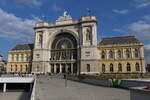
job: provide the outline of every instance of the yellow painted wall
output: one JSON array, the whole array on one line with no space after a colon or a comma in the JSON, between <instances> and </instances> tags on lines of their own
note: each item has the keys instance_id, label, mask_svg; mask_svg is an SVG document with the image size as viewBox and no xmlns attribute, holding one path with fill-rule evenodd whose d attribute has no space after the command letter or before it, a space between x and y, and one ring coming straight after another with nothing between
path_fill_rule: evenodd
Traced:
<instances>
[{"instance_id":1,"label":"yellow painted wall","mask_svg":"<svg viewBox=\"0 0 150 100\"><path fill-rule=\"evenodd\" d=\"M135 68L135 64L138 63L139 63L140 69L139 73L140 72L145 72L145 64L144 55L144 51L142 51L143 49L143 45L128 45L130 46L126 45L127 46L122 45L118 46L119 45L115 46L101 46L97 49L99 49L99 53L100 57L98 69L101 74L102 72L102 64L105 64L105 69L106 69L105 73L110 73L110 64L112 63L114 67L114 73L117 73L118 71L118 64L121 63L122 65L122 72L120 73L133 73L137 72ZM134 56L134 52L135 48L138 48L139 49L139 53L140 57L139 58L135 58ZM126 49L130 49L131 51L131 58L126 58ZM122 58L117 58L117 52L120 48L122 51ZM112 59L109 58L109 51L112 50L113 50L115 57ZM101 58L102 54L102 50L106 51L106 55L107 57L108 58L104 59ZM131 67L131 72L127 72L127 63L130 63Z\"/></svg>"},{"instance_id":2,"label":"yellow painted wall","mask_svg":"<svg viewBox=\"0 0 150 100\"><path fill-rule=\"evenodd\" d=\"M25 50L23 51L10 51L8 54L8 61L6 70L7 72L31 72L32 63L31 62L26 60L27 58L27 57L32 56L32 51L26 50L28 51ZM16 54L20 55L24 55L26 57L24 58L25 60L20 60L16 61L15 59L16 59L14 55L16 55ZM12 54L14 57L13 61L12 59ZM22 71L21 70L21 64L22 66ZM16 67L17 64L17 69ZM27 69L26 67L27 64ZM19 59L21 59L20 57ZM26 56L27 55L29 56Z\"/></svg>"}]
</instances>

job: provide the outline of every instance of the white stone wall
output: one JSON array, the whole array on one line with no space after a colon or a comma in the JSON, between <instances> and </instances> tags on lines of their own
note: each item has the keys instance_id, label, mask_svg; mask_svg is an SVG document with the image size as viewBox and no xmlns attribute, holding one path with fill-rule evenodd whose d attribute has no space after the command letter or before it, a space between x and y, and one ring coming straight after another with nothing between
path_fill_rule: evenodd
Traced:
<instances>
[{"instance_id":1,"label":"white stone wall","mask_svg":"<svg viewBox=\"0 0 150 100\"><path fill-rule=\"evenodd\" d=\"M35 74L37 70L37 66L40 66L40 72L46 73L47 72L50 70L49 67L50 66L49 63L51 56L50 52L52 44L55 38L55 36L64 32L66 32L72 35L76 38L77 42L77 51L78 55L77 57L77 61L84 62L86 59L87 61L91 60L91 64L94 64L97 59L100 58L97 54L98 54L97 45L97 40L96 19L94 16L92 16L87 17L87 19L83 17L79 20L77 21L71 20L73 19L68 19L69 21L64 20L60 20L55 23L47 23L45 22L41 23L37 23L35 27L35 45L33 55L33 68L32 70ZM91 28L91 41L87 41L86 38L86 28L90 26ZM86 63L82 63L82 65L78 63L77 66L79 71L80 66L81 67L85 67ZM93 66L95 67L91 68L93 72L95 71L96 73L98 66L99 65L95 65ZM40 38L40 33L42 36L42 47L39 42ZM85 52L90 52L90 56L88 57L86 56ZM84 69L86 68L82 68L83 70L82 69L83 73L85 71ZM82 61L83 59L84 61Z\"/></svg>"}]
</instances>

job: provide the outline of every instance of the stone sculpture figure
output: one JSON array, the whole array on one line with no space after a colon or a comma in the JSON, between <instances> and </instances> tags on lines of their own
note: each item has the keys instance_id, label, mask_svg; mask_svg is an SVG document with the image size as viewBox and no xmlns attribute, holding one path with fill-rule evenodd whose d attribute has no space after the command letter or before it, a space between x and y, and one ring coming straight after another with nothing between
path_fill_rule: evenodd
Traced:
<instances>
[{"instance_id":1,"label":"stone sculpture figure","mask_svg":"<svg viewBox=\"0 0 150 100\"><path fill-rule=\"evenodd\" d=\"M87 42L89 40L91 40L91 33L92 35L91 31L91 27L87 27L86 30L86 38Z\"/></svg>"}]
</instances>

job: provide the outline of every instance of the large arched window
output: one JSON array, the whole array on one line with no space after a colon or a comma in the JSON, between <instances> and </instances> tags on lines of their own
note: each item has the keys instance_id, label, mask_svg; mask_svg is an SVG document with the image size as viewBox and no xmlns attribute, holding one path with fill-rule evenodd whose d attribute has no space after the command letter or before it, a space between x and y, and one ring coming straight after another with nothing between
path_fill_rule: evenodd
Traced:
<instances>
[{"instance_id":1,"label":"large arched window","mask_svg":"<svg viewBox=\"0 0 150 100\"><path fill-rule=\"evenodd\" d=\"M139 50L137 49L135 49L134 54L135 58L138 58L139 56Z\"/></svg>"},{"instance_id":2,"label":"large arched window","mask_svg":"<svg viewBox=\"0 0 150 100\"><path fill-rule=\"evenodd\" d=\"M140 68L139 63L136 63L135 66L136 71L140 71Z\"/></svg>"},{"instance_id":3,"label":"large arched window","mask_svg":"<svg viewBox=\"0 0 150 100\"><path fill-rule=\"evenodd\" d=\"M122 72L122 64L120 62L118 65L118 72Z\"/></svg>"},{"instance_id":4,"label":"large arched window","mask_svg":"<svg viewBox=\"0 0 150 100\"><path fill-rule=\"evenodd\" d=\"M100 58L105 59L106 58L106 54L104 50L102 52L102 57Z\"/></svg>"},{"instance_id":5,"label":"large arched window","mask_svg":"<svg viewBox=\"0 0 150 100\"><path fill-rule=\"evenodd\" d=\"M118 50L118 58L122 58L122 54L121 50Z\"/></svg>"},{"instance_id":6,"label":"large arched window","mask_svg":"<svg viewBox=\"0 0 150 100\"><path fill-rule=\"evenodd\" d=\"M109 58L111 58L112 59L114 55L113 56L113 51L111 49L109 52Z\"/></svg>"},{"instance_id":7,"label":"large arched window","mask_svg":"<svg viewBox=\"0 0 150 100\"><path fill-rule=\"evenodd\" d=\"M53 60L67 60L65 59L69 60L73 59L77 59L77 52L76 50L77 46L77 42L75 38L75 37L68 33L62 33L57 35L56 35L54 40L52 44L51 57L50 59Z\"/></svg>"},{"instance_id":8,"label":"large arched window","mask_svg":"<svg viewBox=\"0 0 150 100\"><path fill-rule=\"evenodd\" d=\"M104 74L105 70L105 64L102 64L102 71Z\"/></svg>"},{"instance_id":9,"label":"large arched window","mask_svg":"<svg viewBox=\"0 0 150 100\"><path fill-rule=\"evenodd\" d=\"M131 71L131 67L130 63L127 63L127 72L130 72Z\"/></svg>"},{"instance_id":10,"label":"large arched window","mask_svg":"<svg viewBox=\"0 0 150 100\"><path fill-rule=\"evenodd\" d=\"M126 49L126 58L130 58L131 56L130 50L128 49Z\"/></svg>"},{"instance_id":11,"label":"large arched window","mask_svg":"<svg viewBox=\"0 0 150 100\"><path fill-rule=\"evenodd\" d=\"M110 72L113 72L114 70L112 62L110 65Z\"/></svg>"}]
</instances>

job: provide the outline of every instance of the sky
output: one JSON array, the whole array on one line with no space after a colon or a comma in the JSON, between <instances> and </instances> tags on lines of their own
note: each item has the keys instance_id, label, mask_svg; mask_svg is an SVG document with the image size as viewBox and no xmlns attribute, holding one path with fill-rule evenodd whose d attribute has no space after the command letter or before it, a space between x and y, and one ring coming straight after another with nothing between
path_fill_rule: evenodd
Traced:
<instances>
[{"instance_id":1,"label":"sky","mask_svg":"<svg viewBox=\"0 0 150 100\"><path fill-rule=\"evenodd\" d=\"M34 39L34 32L33 28L36 22L41 21L47 21L51 23L55 22L58 17L62 15L65 10L70 14L72 18L76 20L80 18L81 16L85 16L88 14L87 9L87 8L91 10L91 15L95 15L97 17L98 23L97 33L98 35L97 37L99 42L103 37L121 36L132 35L133 35L141 41L144 45L146 62L150 64L150 0L0 0L0 54L4 56L5 59L7 59L7 55L8 51L12 49L16 44L31 43L33 43Z\"/></svg>"}]
</instances>

